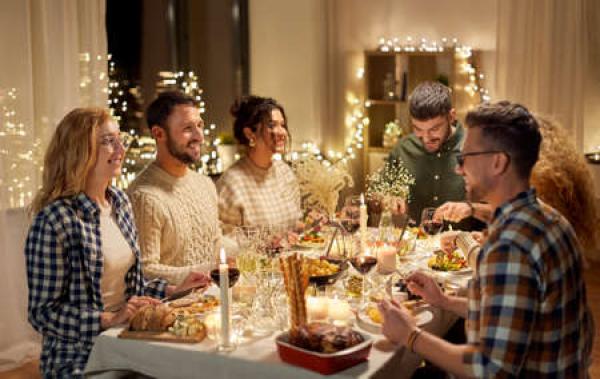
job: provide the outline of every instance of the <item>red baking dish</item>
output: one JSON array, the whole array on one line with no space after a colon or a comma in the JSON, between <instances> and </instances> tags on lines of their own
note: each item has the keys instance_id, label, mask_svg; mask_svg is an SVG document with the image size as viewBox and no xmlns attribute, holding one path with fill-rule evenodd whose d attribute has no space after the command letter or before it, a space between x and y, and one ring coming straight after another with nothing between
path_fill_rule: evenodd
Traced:
<instances>
[{"instance_id":1,"label":"red baking dish","mask_svg":"<svg viewBox=\"0 0 600 379\"><path fill-rule=\"evenodd\" d=\"M366 361L368 358L373 341L370 336L359 332L364 337L364 342L347 349L334 353L328 354L315 352L297 347L289 343L289 336L288 332L284 332L276 338L276 342L280 358L285 362L289 364L299 366L326 375L332 374Z\"/></svg>"}]
</instances>

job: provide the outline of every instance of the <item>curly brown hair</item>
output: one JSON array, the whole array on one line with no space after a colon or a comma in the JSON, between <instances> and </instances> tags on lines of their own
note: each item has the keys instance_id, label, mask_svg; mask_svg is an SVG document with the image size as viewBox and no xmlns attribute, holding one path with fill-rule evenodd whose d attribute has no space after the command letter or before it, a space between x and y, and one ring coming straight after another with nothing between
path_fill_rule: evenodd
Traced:
<instances>
[{"instance_id":1,"label":"curly brown hair","mask_svg":"<svg viewBox=\"0 0 600 379\"><path fill-rule=\"evenodd\" d=\"M565 131L556 121L544 116L537 116L542 138L540 157L533 169L531 177L531 183L536 189L539 198L563 214L573 227L588 259L595 260L600 260L599 241L597 230L599 218L592 177L584 158L576 149Z\"/></svg>"}]
</instances>

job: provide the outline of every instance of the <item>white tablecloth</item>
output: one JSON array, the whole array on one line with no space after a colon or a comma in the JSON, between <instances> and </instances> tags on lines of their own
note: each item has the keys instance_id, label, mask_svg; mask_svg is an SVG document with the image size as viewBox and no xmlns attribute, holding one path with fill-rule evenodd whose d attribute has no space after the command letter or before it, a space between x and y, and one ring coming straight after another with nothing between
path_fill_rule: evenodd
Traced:
<instances>
[{"instance_id":1,"label":"white tablecloth","mask_svg":"<svg viewBox=\"0 0 600 379\"><path fill-rule=\"evenodd\" d=\"M261 378L318 378L323 376L303 369L285 364L279 358L274 340L275 335L253 341L237 348L234 352L227 354L216 353L214 343L208 339L198 344L181 344L121 339L117 337L122 329L114 328L103 333L98 337L87 364L86 374L94 378L117 378L125 372L132 371L159 378L180 378L207 377L216 379ZM336 378L409 378L420 363L420 358L416 355L408 352L403 348L396 350L382 335L373 335L374 342L368 361L329 377ZM436 309L432 309L435 318L423 328L437 335L443 335L457 319L453 314Z\"/></svg>"}]
</instances>

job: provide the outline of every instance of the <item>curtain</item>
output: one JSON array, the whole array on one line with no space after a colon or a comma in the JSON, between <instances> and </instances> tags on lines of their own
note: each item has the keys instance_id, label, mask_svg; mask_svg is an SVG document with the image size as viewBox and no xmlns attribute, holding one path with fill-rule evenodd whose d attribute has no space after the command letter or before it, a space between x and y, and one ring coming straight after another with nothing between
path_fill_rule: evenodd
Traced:
<instances>
[{"instance_id":1,"label":"curtain","mask_svg":"<svg viewBox=\"0 0 600 379\"><path fill-rule=\"evenodd\" d=\"M497 98L520 102L533 111L551 116L561 122L574 138L577 147L581 150L588 150L595 145L600 145L600 135L595 129L592 121L597 123L597 117L592 118L588 115L599 113L600 104L588 100L600 98L600 86L589 83L599 83L600 72L597 68L599 61L597 47L600 30L600 2L593 0L503 0L498 2L496 85Z\"/></svg>"},{"instance_id":2,"label":"curtain","mask_svg":"<svg viewBox=\"0 0 600 379\"><path fill-rule=\"evenodd\" d=\"M25 263L23 249L29 220L24 207L30 202L39 184L44 147L55 126L65 113L77 106L106 106L105 88L107 79L100 74L106 70L105 0L2 0L0 4L0 47L2 54L0 61L0 106L2 110L0 117L0 304L0 371L9 370L39 356L39 337L30 327L27 321L27 293Z\"/></svg>"}]
</instances>

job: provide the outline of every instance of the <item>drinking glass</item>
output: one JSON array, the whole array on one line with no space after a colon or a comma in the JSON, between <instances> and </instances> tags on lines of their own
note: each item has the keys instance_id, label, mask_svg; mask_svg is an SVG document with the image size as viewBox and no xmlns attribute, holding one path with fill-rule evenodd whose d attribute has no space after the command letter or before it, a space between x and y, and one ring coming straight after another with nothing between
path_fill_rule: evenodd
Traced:
<instances>
[{"instance_id":1,"label":"drinking glass","mask_svg":"<svg viewBox=\"0 0 600 379\"><path fill-rule=\"evenodd\" d=\"M360 306L361 308L365 306L367 302L366 299L366 275L376 266L377 262L377 258L373 256L367 255L363 255L359 256L351 257L350 262L352 265L359 273L362 277L362 287L361 302Z\"/></svg>"},{"instance_id":2,"label":"drinking glass","mask_svg":"<svg viewBox=\"0 0 600 379\"><path fill-rule=\"evenodd\" d=\"M236 260L237 265L241 272L243 281L253 283L256 281L255 274L256 274L258 257L261 240L261 231L259 227L245 226L240 226L235 228L234 235L236 241L239 248L238 254Z\"/></svg>"},{"instance_id":3,"label":"drinking glass","mask_svg":"<svg viewBox=\"0 0 600 379\"><path fill-rule=\"evenodd\" d=\"M436 208L431 207L423 208L421 219L421 227L424 232L432 238L429 245L432 249L436 245L435 241L435 237L439 235L442 230L444 226L443 220L434 218Z\"/></svg>"}]
</instances>

